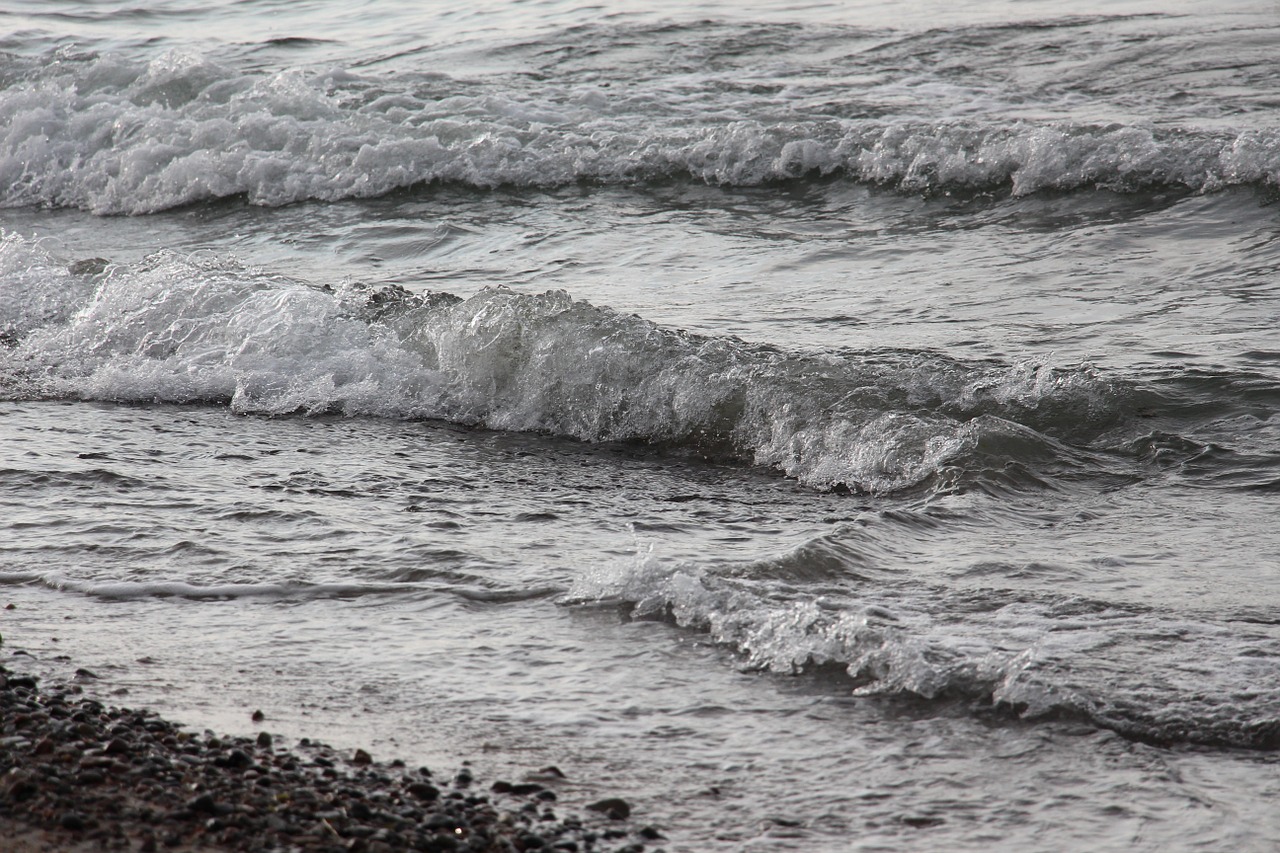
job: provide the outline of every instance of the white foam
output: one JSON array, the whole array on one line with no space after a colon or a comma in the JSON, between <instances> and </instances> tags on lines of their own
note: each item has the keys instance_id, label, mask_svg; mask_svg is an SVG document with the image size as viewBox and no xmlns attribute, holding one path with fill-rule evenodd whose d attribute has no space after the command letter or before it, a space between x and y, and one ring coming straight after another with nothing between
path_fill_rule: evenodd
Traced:
<instances>
[{"instance_id":1,"label":"white foam","mask_svg":"<svg viewBox=\"0 0 1280 853\"><path fill-rule=\"evenodd\" d=\"M1154 186L1206 190L1242 183L1276 184L1280 171L1280 140L1258 130L1168 130L1139 126L1105 126L999 119L999 113L927 119L912 115L877 120L806 116L779 121L776 105L717 94L715 108L691 110L680 86L627 98L609 90L551 85L531 91L499 91L483 86L422 85L420 81L362 77L348 73L243 72L193 54L169 53L145 63L106 56L53 64L0 91L0 205L72 206L103 214L139 214L237 194L258 205L369 197L436 180L478 187L549 187L584 181L612 183L689 178L712 184L743 186L831 173L911 191L1010 189L1016 194L1097 186L1123 190Z\"/></svg>"},{"instance_id":2,"label":"white foam","mask_svg":"<svg viewBox=\"0 0 1280 853\"><path fill-rule=\"evenodd\" d=\"M695 336L575 300L560 290L532 296L505 289L484 290L468 299L406 300L370 319L369 292L349 287L331 291L222 259L159 253L134 266L115 266L95 276L72 276L36 245L9 236L0 248L0 261L21 273L0 278L0 325L14 345L0 352L0 367L17 393L102 400L228 403L238 413L342 412L353 415L436 418L500 429L547 432L588 441L631 441L667 445L772 467L813 486L890 490L919 483L986 445L1037 452L1050 441L1035 429L1091 430L1117 416L1111 386L1086 369L1054 370L1042 365L969 365L926 354L786 353L733 340Z\"/></svg>"},{"instance_id":3,"label":"white foam","mask_svg":"<svg viewBox=\"0 0 1280 853\"><path fill-rule=\"evenodd\" d=\"M670 618L740 652L747 667L791 674L827 664L841 665L855 681L855 695L971 699L987 705L1007 705L1028 718L1069 712L1137 737L1255 745L1265 744L1280 708L1280 689L1265 684L1269 661L1280 652L1280 635L1258 631L1244 638L1229 625L1043 595L1033 601L989 591L991 605L954 611L947 590L911 585L873 585L843 594L832 591L821 597L787 590L788 554L754 563L747 572L724 567L713 572L695 566L664 561L650 549L633 558L585 571L564 597L566 603L618 602L631 604L635 618Z\"/></svg>"}]
</instances>

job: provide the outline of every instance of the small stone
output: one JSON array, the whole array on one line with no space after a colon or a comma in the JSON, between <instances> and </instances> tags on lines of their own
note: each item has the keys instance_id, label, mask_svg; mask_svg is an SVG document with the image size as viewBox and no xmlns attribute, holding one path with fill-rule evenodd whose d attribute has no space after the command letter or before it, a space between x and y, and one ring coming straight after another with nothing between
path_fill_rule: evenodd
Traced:
<instances>
[{"instance_id":1,"label":"small stone","mask_svg":"<svg viewBox=\"0 0 1280 853\"><path fill-rule=\"evenodd\" d=\"M253 765L253 760L247 753L240 749L234 749L225 757L225 765L237 769L244 769Z\"/></svg>"},{"instance_id":2,"label":"small stone","mask_svg":"<svg viewBox=\"0 0 1280 853\"><path fill-rule=\"evenodd\" d=\"M253 722L262 722L265 718L265 714L260 710L256 710L252 713L251 718Z\"/></svg>"},{"instance_id":3,"label":"small stone","mask_svg":"<svg viewBox=\"0 0 1280 853\"><path fill-rule=\"evenodd\" d=\"M620 798L607 798L587 805L587 809L600 812L613 820L626 820L631 815L631 807L626 801Z\"/></svg>"},{"instance_id":4,"label":"small stone","mask_svg":"<svg viewBox=\"0 0 1280 853\"><path fill-rule=\"evenodd\" d=\"M362 749L356 749L352 761L358 765L368 765L372 763L373 759L369 753Z\"/></svg>"},{"instance_id":5,"label":"small stone","mask_svg":"<svg viewBox=\"0 0 1280 853\"><path fill-rule=\"evenodd\" d=\"M534 783L520 783L511 786L510 793L520 796L526 796L536 794L545 790L541 785Z\"/></svg>"},{"instance_id":6,"label":"small stone","mask_svg":"<svg viewBox=\"0 0 1280 853\"><path fill-rule=\"evenodd\" d=\"M258 734L256 740L257 746L264 749L270 749L273 744L273 737L267 732L263 731Z\"/></svg>"},{"instance_id":7,"label":"small stone","mask_svg":"<svg viewBox=\"0 0 1280 853\"><path fill-rule=\"evenodd\" d=\"M130 744L121 738L117 737L112 739L105 748L104 752L108 755L124 755L129 754L132 750Z\"/></svg>"},{"instance_id":8,"label":"small stone","mask_svg":"<svg viewBox=\"0 0 1280 853\"><path fill-rule=\"evenodd\" d=\"M59 823L62 828L73 831L80 831L84 830L90 826L91 821L82 814L75 812L66 812L60 818Z\"/></svg>"},{"instance_id":9,"label":"small stone","mask_svg":"<svg viewBox=\"0 0 1280 853\"><path fill-rule=\"evenodd\" d=\"M216 812L216 801L211 793L206 792L196 797L187 803L187 808L191 811L212 814Z\"/></svg>"},{"instance_id":10,"label":"small stone","mask_svg":"<svg viewBox=\"0 0 1280 853\"><path fill-rule=\"evenodd\" d=\"M665 838L665 837L660 830L653 826L644 826L638 833L641 837L647 840L659 840Z\"/></svg>"},{"instance_id":11,"label":"small stone","mask_svg":"<svg viewBox=\"0 0 1280 853\"><path fill-rule=\"evenodd\" d=\"M434 786L424 782L412 782L406 786L406 790L415 797L420 800L426 802L432 802L438 799L439 795L439 789Z\"/></svg>"}]
</instances>

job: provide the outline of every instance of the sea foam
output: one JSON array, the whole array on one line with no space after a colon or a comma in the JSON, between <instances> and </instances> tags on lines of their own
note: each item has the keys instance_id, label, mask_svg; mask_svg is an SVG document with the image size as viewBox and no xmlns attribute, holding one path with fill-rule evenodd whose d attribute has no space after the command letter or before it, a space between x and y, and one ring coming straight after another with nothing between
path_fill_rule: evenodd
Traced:
<instances>
[{"instance_id":1,"label":"sea foam","mask_svg":"<svg viewBox=\"0 0 1280 853\"><path fill-rule=\"evenodd\" d=\"M98 400L218 403L245 414L320 413L439 419L488 428L549 433L586 441L636 442L771 467L810 485L876 491L911 486L983 456L1040 459L1073 453L1065 442L1085 441L1125 415L1125 394L1087 367L1057 368L1037 363L964 362L926 351L789 351L730 338L700 336L574 299L562 290L531 295L504 288L482 290L469 298L343 285L335 289L283 277L224 258L158 253L135 265L114 265L92 274L73 275L35 244L9 235L0 260L26 272L0 279L0 330L9 344L0 356L8 396L75 397Z\"/></svg>"},{"instance_id":2,"label":"sea foam","mask_svg":"<svg viewBox=\"0 0 1280 853\"><path fill-rule=\"evenodd\" d=\"M729 100L691 115L679 87L632 98L605 89L554 84L523 92L446 79L360 76L343 70L262 72L242 70L189 53L171 52L145 63L96 54L71 55L12 76L0 99L0 206L76 207L101 214L142 214L214 199L241 197L258 206L375 197L409 187L440 183L474 187L555 187L582 182L617 184L686 180L731 187L831 176L912 192L1031 192L1083 188L1209 190L1240 184L1275 185L1280 174L1280 138L1256 129L1179 129L979 116L923 119L909 114L882 118L801 113L781 119L775 106Z\"/></svg>"}]
</instances>

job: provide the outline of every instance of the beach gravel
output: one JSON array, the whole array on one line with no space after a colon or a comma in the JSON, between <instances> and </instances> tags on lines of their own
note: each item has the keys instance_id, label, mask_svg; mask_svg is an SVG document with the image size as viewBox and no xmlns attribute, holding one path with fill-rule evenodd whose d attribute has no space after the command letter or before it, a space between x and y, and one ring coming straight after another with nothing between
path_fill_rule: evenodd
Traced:
<instances>
[{"instance_id":1,"label":"beach gravel","mask_svg":"<svg viewBox=\"0 0 1280 853\"><path fill-rule=\"evenodd\" d=\"M0 834L6 853L73 853L95 850L148 851L279 851L285 853L426 851L430 853L553 851L569 853L644 849L642 832L618 827L619 809L581 819L556 814L544 786L498 781L482 790L465 765L451 778L437 779L425 768L409 770L402 761L378 762L362 749L348 754L304 738L295 749L279 749L273 736L226 737L190 732L148 710L111 707L80 694L78 686L40 686L36 678L0 667Z\"/></svg>"}]
</instances>

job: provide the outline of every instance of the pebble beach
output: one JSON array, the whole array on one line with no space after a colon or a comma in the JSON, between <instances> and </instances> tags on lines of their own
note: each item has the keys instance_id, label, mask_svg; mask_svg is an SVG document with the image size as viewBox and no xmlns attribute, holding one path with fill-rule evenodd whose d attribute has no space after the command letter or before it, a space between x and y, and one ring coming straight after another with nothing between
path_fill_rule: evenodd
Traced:
<instances>
[{"instance_id":1,"label":"pebble beach","mask_svg":"<svg viewBox=\"0 0 1280 853\"><path fill-rule=\"evenodd\" d=\"M559 811L557 789L567 777L554 765L532 770L525 779L481 782L464 763L452 774L407 766L402 760L377 761L365 750L341 751L307 738L286 749L266 730L249 737L195 733L148 710L109 706L86 695L80 685L46 685L33 676L0 667L0 833L6 853L70 853L74 851L363 851L373 853L396 851L610 851L639 853L663 837L659 829L631 824L629 803L617 796L583 804L585 819ZM263 723L261 712L254 712L245 723Z\"/></svg>"}]
</instances>

